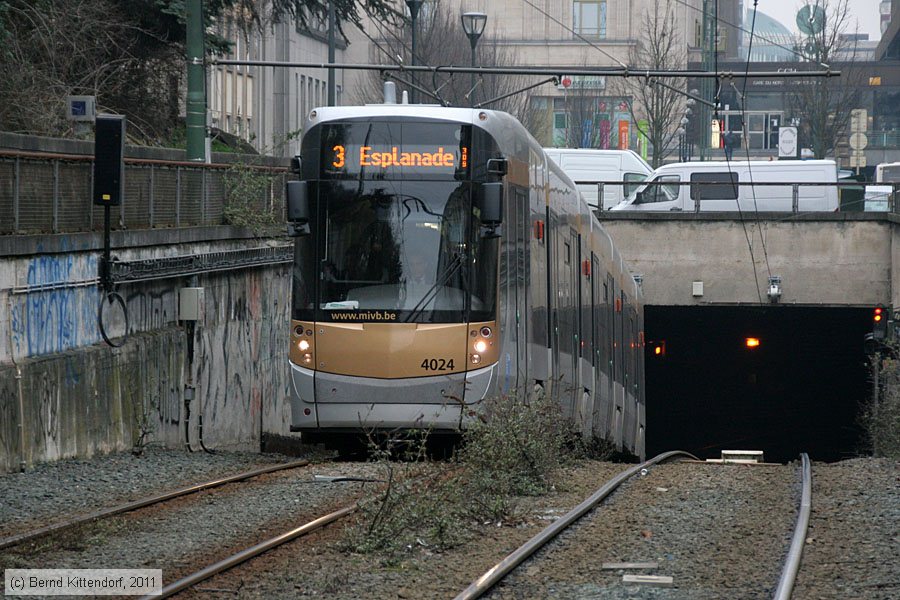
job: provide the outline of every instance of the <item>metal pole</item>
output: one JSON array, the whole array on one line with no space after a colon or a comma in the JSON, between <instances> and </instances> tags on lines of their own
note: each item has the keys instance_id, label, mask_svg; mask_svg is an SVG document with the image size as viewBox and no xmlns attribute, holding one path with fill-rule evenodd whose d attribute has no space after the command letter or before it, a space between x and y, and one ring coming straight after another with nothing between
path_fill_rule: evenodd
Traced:
<instances>
[{"instance_id":1,"label":"metal pole","mask_svg":"<svg viewBox=\"0 0 900 600\"><path fill-rule=\"evenodd\" d=\"M417 43L416 26L418 9L419 8L409 4L411 15L411 65L415 67L416 63ZM417 92L414 84L410 90L410 103L415 104L417 103ZM413 84L416 82L415 73L411 73L411 76Z\"/></svg>"},{"instance_id":2,"label":"metal pole","mask_svg":"<svg viewBox=\"0 0 900 600\"><path fill-rule=\"evenodd\" d=\"M799 184L792 184L792 211L795 213L799 211Z\"/></svg>"},{"instance_id":3,"label":"metal pole","mask_svg":"<svg viewBox=\"0 0 900 600\"><path fill-rule=\"evenodd\" d=\"M470 107L474 106L475 88L475 74L474 72L471 73L470 88ZM475 68L476 62L476 51L477 39L470 39L471 45L471 67Z\"/></svg>"},{"instance_id":4,"label":"metal pole","mask_svg":"<svg viewBox=\"0 0 900 600\"><path fill-rule=\"evenodd\" d=\"M879 375L881 360L880 352L877 348L873 360L873 379L872 402L872 414L873 422L879 423L879 401L880 397L879 390ZM878 444L878 435L873 435L872 438L873 449L872 447L873 456L878 457L880 448Z\"/></svg>"},{"instance_id":5,"label":"metal pole","mask_svg":"<svg viewBox=\"0 0 900 600\"><path fill-rule=\"evenodd\" d=\"M328 4L328 60L330 64L334 64L335 60L335 34L336 20L334 0L330 0ZM328 68L328 78L327 101L328 106L335 106L335 68Z\"/></svg>"},{"instance_id":6,"label":"metal pole","mask_svg":"<svg viewBox=\"0 0 900 600\"><path fill-rule=\"evenodd\" d=\"M203 28L202 0L187 0L186 6L187 34L186 46L187 52L187 81L188 87L186 113L186 131L187 145L186 149L187 159L193 161L205 161L206 109Z\"/></svg>"}]
</instances>

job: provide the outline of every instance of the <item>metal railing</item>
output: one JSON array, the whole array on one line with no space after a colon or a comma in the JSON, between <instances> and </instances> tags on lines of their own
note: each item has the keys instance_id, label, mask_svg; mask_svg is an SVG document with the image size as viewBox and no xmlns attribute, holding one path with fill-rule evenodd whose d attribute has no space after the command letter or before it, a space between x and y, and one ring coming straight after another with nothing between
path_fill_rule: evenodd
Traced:
<instances>
[{"instance_id":1,"label":"metal railing","mask_svg":"<svg viewBox=\"0 0 900 600\"><path fill-rule=\"evenodd\" d=\"M779 188L790 189L791 203L791 212L800 212L800 188L815 187L832 187L838 189L838 212L900 212L900 183L880 183L849 181L827 182L787 182L745 181L731 182L724 178L720 181L644 181L637 184L652 189L657 186L670 187L683 187L688 186L693 212L703 212L702 201L736 201L738 196L737 188L743 187L762 188ZM578 184L596 184L599 199L603 199L606 186L627 186L634 188L636 183L632 181L579 181ZM866 188L891 188L891 191L866 192ZM760 202L770 202L771 198L760 192ZM855 192L856 197L849 197L848 192ZM591 206L597 210L602 210L602 206ZM708 189L713 186L719 189L714 191ZM722 188L726 188L726 193L720 194ZM786 210L778 210L772 212L786 212Z\"/></svg>"},{"instance_id":2,"label":"metal railing","mask_svg":"<svg viewBox=\"0 0 900 600\"><path fill-rule=\"evenodd\" d=\"M121 205L113 208L112 229L141 229L225 225L225 209L229 188L228 179L237 167L254 170L271 179L266 191L251 203L261 211L270 211L277 215L283 214L284 206L283 190L287 172L287 168L222 164L202 164L174 161L125 158L125 195ZM93 156L0 150L0 234L28 234L100 231L103 225L103 207L92 205Z\"/></svg>"}]
</instances>

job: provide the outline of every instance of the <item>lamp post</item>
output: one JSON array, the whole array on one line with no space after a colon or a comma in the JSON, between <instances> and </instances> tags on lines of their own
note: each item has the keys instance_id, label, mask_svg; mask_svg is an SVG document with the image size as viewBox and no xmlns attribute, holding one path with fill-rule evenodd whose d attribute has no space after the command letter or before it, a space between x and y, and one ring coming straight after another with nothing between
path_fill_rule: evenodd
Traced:
<instances>
[{"instance_id":1,"label":"lamp post","mask_svg":"<svg viewBox=\"0 0 900 600\"><path fill-rule=\"evenodd\" d=\"M685 135L689 121L688 116L683 116L680 121L680 125L679 130L681 133L682 145L682 154L681 158L682 162L686 162L688 158L686 139Z\"/></svg>"},{"instance_id":2,"label":"lamp post","mask_svg":"<svg viewBox=\"0 0 900 600\"><path fill-rule=\"evenodd\" d=\"M406 0L406 4L410 12L411 22L411 65L414 66L417 64L416 58L417 46L417 31L416 22L419 11L425 0ZM414 86L410 91L410 102L414 105L417 101L417 91ZM415 74L412 72L412 81L414 85L416 82Z\"/></svg>"},{"instance_id":3,"label":"lamp post","mask_svg":"<svg viewBox=\"0 0 900 600\"><path fill-rule=\"evenodd\" d=\"M462 14L461 18L464 31L470 40L471 50L471 66L475 68L476 62L476 47L479 39L484 31L487 15L479 12L467 12ZM470 103L470 107L474 105L475 74L474 71L471 75Z\"/></svg>"}]
</instances>

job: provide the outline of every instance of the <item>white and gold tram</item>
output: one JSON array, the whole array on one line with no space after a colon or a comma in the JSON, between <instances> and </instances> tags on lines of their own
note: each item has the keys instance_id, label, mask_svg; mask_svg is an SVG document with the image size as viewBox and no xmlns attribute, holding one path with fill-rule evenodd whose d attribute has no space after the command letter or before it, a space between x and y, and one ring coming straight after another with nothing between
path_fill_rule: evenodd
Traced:
<instances>
[{"instance_id":1,"label":"white and gold tram","mask_svg":"<svg viewBox=\"0 0 900 600\"><path fill-rule=\"evenodd\" d=\"M546 394L558 401L577 432L613 441L619 448L644 457L643 314L641 293L612 242L570 180L517 120L504 112L402 104L318 108L310 114L297 169L300 179L288 183L288 222L295 238L290 348L292 429L320 441L365 431L427 428L434 432L459 432L483 399L500 394Z\"/></svg>"}]
</instances>

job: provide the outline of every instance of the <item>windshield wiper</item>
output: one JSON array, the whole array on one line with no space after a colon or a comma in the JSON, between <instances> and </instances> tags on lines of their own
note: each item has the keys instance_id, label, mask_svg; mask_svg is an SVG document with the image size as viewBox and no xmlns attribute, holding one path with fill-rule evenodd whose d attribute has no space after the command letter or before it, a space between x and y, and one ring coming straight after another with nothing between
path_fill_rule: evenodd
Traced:
<instances>
[{"instance_id":1,"label":"windshield wiper","mask_svg":"<svg viewBox=\"0 0 900 600\"><path fill-rule=\"evenodd\" d=\"M459 253L455 255L450 264L443 274L425 293L412 309L403 322L409 322L423 312L425 307L437 296L437 291L446 284L465 262L465 253Z\"/></svg>"}]
</instances>

